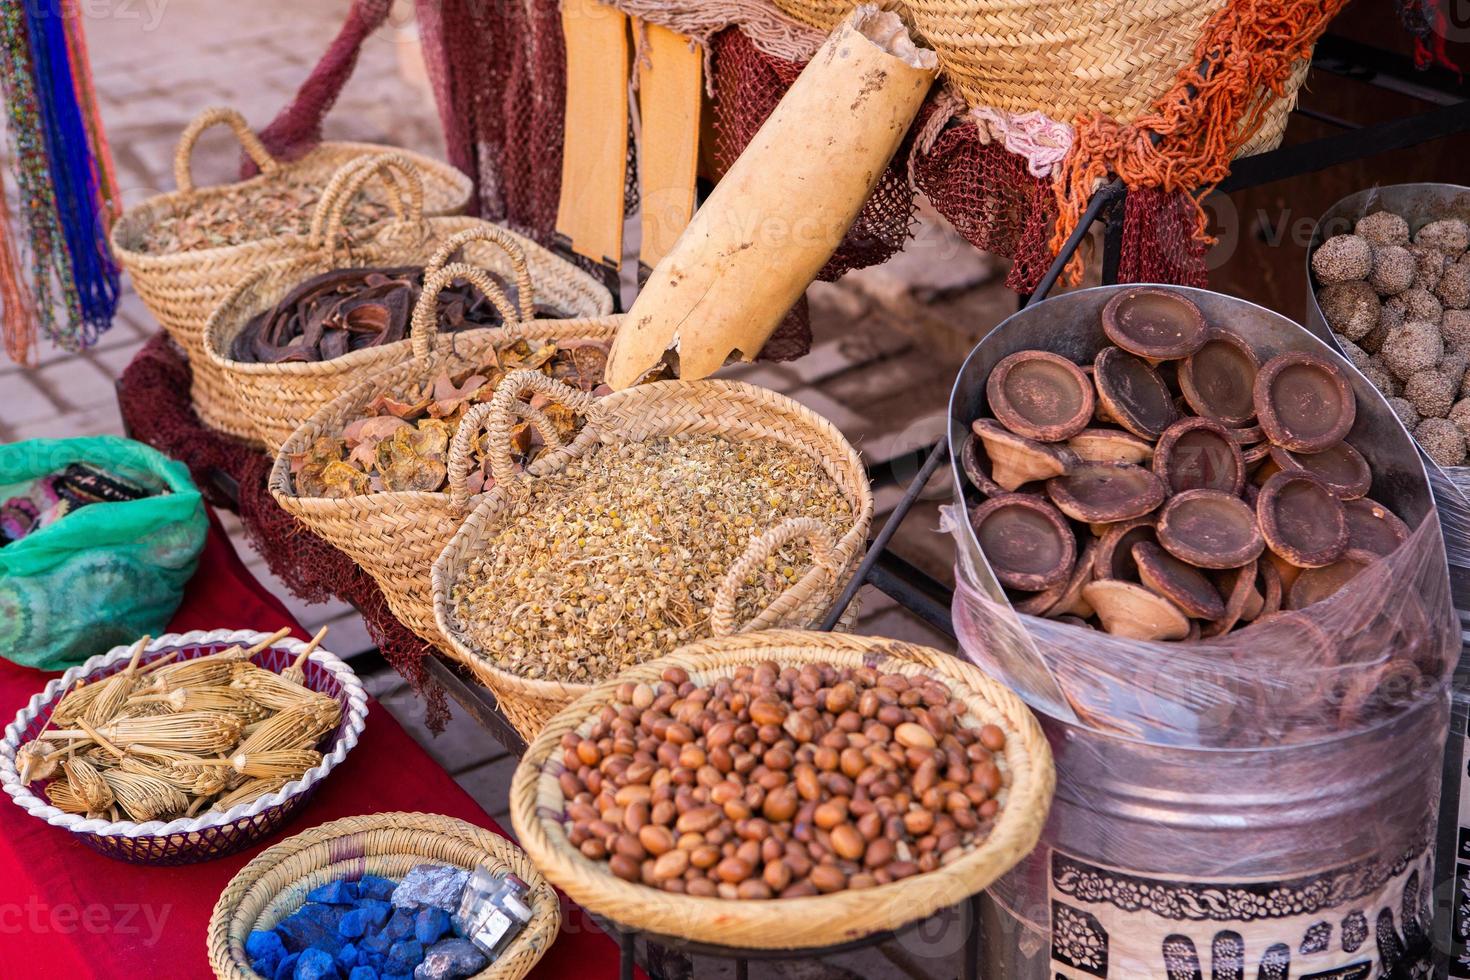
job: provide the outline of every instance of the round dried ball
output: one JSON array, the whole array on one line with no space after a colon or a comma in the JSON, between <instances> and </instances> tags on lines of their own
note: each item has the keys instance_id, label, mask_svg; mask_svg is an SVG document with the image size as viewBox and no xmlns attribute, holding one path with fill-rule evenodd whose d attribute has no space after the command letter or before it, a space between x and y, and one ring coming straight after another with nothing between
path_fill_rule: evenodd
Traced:
<instances>
[{"instance_id":1,"label":"round dried ball","mask_svg":"<svg viewBox=\"0 0 1470 980\"><path fill-rule=\"evenodd\" d=\"M1335 338L1345 357L1356 367L1361 370L1369 364L1372 360L1370 355L1355 343L1340 334L1336 334Z\"/></svg>"},{"instance_id":2,"label":"round dried ball","mask_svg":"<svg viewBox=\"0 0 1470 980\"><path fill-rule=\"evenodd\" d=\"M1430 290L1436 288L1450 259L1438 249L1416 244L1408 247L1408 250L1415 260L1416 268L1414 286Z\"/></svg>"},{"instance_id":3,"label":"round dried ball","mask_svg":"<svg viewBox=\"0 0 1470 980\"><path fill-rule=\"evenodd\" d=\"M1462 260L1446 269L1435 291L1436 296L1446 309L1463 310L1470 306L1470 261Z\"/></svg>"},{"instance_id":4,"label":"round dried ball","mask_svg":"<svg viewBox=\"0 0 1470 980\"><path fill-rule=\"evenodd\" d=\"M1332 330L1356 341L1372 330L1379 320L1382 307L1378 296L1373 287L1361 280L1330 284L1320 290L1317 297L1325 319Z\"/></svg>"},{"instance_id":5,"label":"round dried ball","mask_svg":"<svg viewBox=\"0 0 1470 980\"><path fill-rule=\"evenodd\" d=\"M1437 324L1442 317L1443 307L1437 298L1427 289L1417 286L1401 293L1406 305L1406 320L1427 322Z\"/></svg>"},{"instance_id":6,"label":"round dried ball","mask_svg":"<svg viewBox=\"0 0 1470 980\"><path fill-rule=\"evenodd\" d=\"M1465 460L1466 440L1464 435L1456 424L1447 418L1429 418L1421 421L1413 431L1415 438L1428 455L1441 466L1457 466L1463 464Z\"/></svg>"},{"instance_id":7,"label":"round dried ball","mask_svg":"<svg viewBox=\"0 0 1470 980\"><path fill-rule=\"evenodd\" d=\"M1371 363L1360 372L1387 398L1400 396L1402 392L1402 385L1389 371L1376 363Z\"/></svg>"},{"instance_id":8,"label":"round dried ball","mask_svg":"<svg viewBox=\"0 0 1470 980\"><path fill-rule=\"evenodd\" d=\"M1372 270L1372 251L1368 241L1356 235L1339 235L1328 239L1313 255L1311 265L1320 282L1328 284L1365 279Z\"/></svg>"},{"instance_id":9,"label":"round dried ball","mask_svg":"<svg viewBox=\"0 0 1470 980\"><path fill-rule=\"evenodd\" d=\"M1388 211L1378 211L1359 219L1354 228L1354 233L1374 245L1407 245L1410 240L1410 231L1407 221L1399 215Z\"/></svg>"},{"instance_id":10,"label":"round dried ball","mask_svg":"<svg viewBox=\"0 0 1470 980\"><path fill-rule=\"evenodd\" d=\"M1449 380L1454 389L1458 391L1463 379L1470 364L1470 356L1464 353L1455 351L1447 351L1435 370Z\"/></svg>"},{"instance_id":11,"label":"round dried ball","mask_svg":"<svg viewBox=\"0 0 1470 980\"><path fill-rule=\"evenodd\" d=\"M1436 324L1424 322L1410 322L1392 331L1384 342L1380 356L1385 367L1397 378L1406 379L1419 372L1437 366L1443 355L1443 344Z\"/></svg>"},{"instance_id":12,"label":"round dried ball","mask_svg":"<svg viewBox=\"0 0 1470 980\"><path fill-rule=\"evenodd\" d=\"M1470 438L1470 396L1456 402L1448 414L1448 419L1458 427L1462 434Z\"/></svg>"},{"instance_id":13,"label":"round dried ball","mask_svg":"<svg viewBox=\"0 0 1470 980\"><path fill-rule=\"evenodd\" d=\"M1422 227L1414 236L1414 243L1438 249L1456 258L1470 247L1470 226L1463 220L1452 218L1432 222Z\"/></svg>"},{"instance_id":14,"label":"round dried ball","mask_svg":"<svg viewBox=\"0 0 1470 980\"><path fill-rule=\"evenodd\" d=\"M1470 311L1457 309L1445 310L1440 326L1440 330L1446 350L1470 352Z\"/></svg>"},{"instance_id":15,"label":"round dried ball","mask_svg":"<svg viewBox=\"0 0 1470 980\"><path fill-rule=\"evenodd\" d=\"M1381 295L1395 295L1408 289L1413 285L1416 272L1416 264L1414 256L1404 247L1397 245L1383 245L1373 247L1373 266L1368 282Z\"/></svg>"},{"instance_id":16,"label":"round dried ball","mask_svg":"<svg viewBox=\"0 0 1470 980\"><path fill-rule=\"evenodd\" d=\"M1391 407L1406 429L1412 431L1419 422L1421 418L1410 402L1402 397L1391 397L1386 399L1387 404Z\"/></svg>"},{"instance_id":17,"label":"round dried ball","mask_svg":"<svg viewBox=\"0 0 1470 980\"><path fill-rule=\"evenodd\" d=\"M1452 384L1447 376L1433 369L1417 373L1407 380L1404 389L1404 397L1408 399L1422 417L1443 417L1447 415L1454 403L1458 388L1458 381Z\"/></svg>"}]
</instances>

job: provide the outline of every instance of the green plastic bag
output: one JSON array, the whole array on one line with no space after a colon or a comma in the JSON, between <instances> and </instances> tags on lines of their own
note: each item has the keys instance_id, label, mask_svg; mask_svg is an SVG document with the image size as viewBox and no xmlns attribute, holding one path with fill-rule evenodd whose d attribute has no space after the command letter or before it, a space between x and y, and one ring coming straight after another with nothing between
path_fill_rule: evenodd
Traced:
<instances>
[{"instance_id":1,"label":"green plastic bag","mask_svg":"<svg viewBox=\"0 0 1470 980\"><path fill-rule=\"evenodd\" d=\"M160 493L136 501L92 503L25 537L0 548L0 655L14 662L43 669L60 670L146 634L161 635L182 599L184 587L195 571L209 526L200 495L185 466L138 442L115 436L56 440L33 440L0 446L0 487L51 474L74 462L87 462Z\"/></svg>"}]
</instances>

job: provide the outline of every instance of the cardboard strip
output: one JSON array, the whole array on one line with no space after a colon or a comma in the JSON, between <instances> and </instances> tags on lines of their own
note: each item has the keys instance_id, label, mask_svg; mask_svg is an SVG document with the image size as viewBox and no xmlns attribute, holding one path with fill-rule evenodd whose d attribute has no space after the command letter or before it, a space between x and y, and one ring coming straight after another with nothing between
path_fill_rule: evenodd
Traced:
<instances>
[{"instance_id":1,"label":"cardboard strip","mask_svg":"<svg viewBox=\"0 0 1470 980\"><path fill-rule=\"evenodd\" d=\"M628 133L630 58L628 17L614 8L591 0L562 0L562 17L567 63L565 134L557 225L558 244L602 265L616 284L621 255Z\"/></svg>"},{"instance_id":2,"label":"cardboard strip","mask_svg":"<svg viewBox=\"0 0 1470 980\"><path fill-rule=\"evenodd\" d=\"M634 33L642 31L637 70L640 119L639 168L641 224L640 282L646 279L654 266L668 253L694 214L702 99L702 52L688 38L659 25L634 19Z\"/></svg>"}]
</instances>

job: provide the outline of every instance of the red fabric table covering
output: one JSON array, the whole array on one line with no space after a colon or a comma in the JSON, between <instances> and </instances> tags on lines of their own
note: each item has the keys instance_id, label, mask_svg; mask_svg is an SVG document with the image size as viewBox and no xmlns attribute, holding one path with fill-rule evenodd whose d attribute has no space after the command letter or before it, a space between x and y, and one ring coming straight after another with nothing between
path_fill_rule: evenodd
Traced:
<instances>
[{"instance_id":1,"label":"red fabric table covering","mask_svg":"<svg viewBox=\"0 0 1470 980\"><path fill-rule=\"evenodd\" d=\"M183 867L155 867L127 864L97 854L67 833L26 815L7 797L0 796L0 977L97 978L140 977L156 980L208 978L206 928L215 903L231 877L261 850L309 827L345 816L400 810L441 813L504 833L382 707L373 701L362 740L325 782L299 816L275 836L238 855ZM287 625L306 638L283 606L254 580L213 518L198 571L170 627L174 631L229 628L270 631ZM581 909L563 900L562 934L531 975L536 978L596 978L617 975L617 946L594 928ZM0 715L7 723L53 675L0 660Z\"/></svg>"}]
</instances>

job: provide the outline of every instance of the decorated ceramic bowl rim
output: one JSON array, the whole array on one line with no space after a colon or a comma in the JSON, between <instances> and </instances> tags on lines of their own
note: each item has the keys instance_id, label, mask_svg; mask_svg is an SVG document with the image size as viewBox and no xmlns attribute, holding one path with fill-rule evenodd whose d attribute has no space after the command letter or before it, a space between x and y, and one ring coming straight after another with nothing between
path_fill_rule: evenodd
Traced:
<instances>
[{"instance_id":1,"label":"decorated ceramic bowl rim","mask_svg":"<svg viewBox=\"0 0 1470 980\"><path fill-rule=\"evenodd\" d=\"M0 786L22 809L52 825L79 834L129 838L162 837L228 826L263 813L312 788L326 777L357 743L364 728L367 711L367 694L352 669L342 659L318 647L308 659L326 670L340 686L346 698L345 716L338 738L320 764L276 792L220 813L215 812L164 822L111 821L62 812L21 783L15 759L24 731L39 714L80 678L131 658L132 645L118 646L67 670L32 698L5 730L5 738L0 744ZM163 635L150 641L144 653L224 643L254 645L271 634L247 630L212 630ZM271 644L272 648L298 654L307 644L291 636Z\"/></svg>"}]
</instances>

